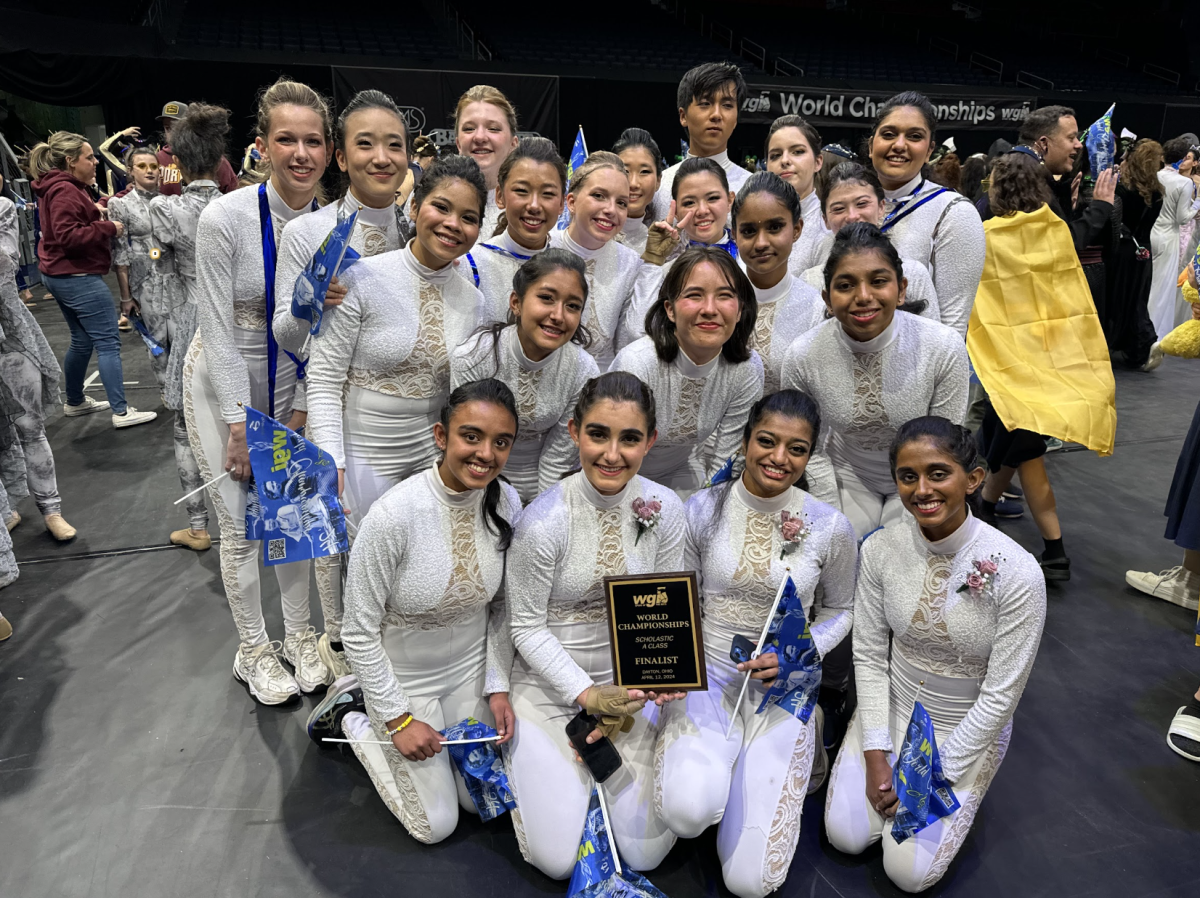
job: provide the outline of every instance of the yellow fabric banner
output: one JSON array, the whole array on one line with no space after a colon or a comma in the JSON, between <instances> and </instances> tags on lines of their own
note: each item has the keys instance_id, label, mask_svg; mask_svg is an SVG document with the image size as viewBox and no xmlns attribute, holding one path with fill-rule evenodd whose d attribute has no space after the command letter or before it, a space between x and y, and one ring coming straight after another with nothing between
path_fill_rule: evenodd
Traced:
<instances>
[{"instance_id":1,"label":"yellow fabric banner","mask_svg":"<svg viewBox=\"0 0 1200 898\"><path fill-rule=\"evenodd\" d=\"M1091 295L1066 224L1045 205L1037 211L993 218L984 223L987 245L985 264L969 324L967 344L972 364L1005 428L1021 429L1082 444L1103 456L1112 455L1116 427L1115 386L1107 346Z\"/></svg>"}]
</instances>

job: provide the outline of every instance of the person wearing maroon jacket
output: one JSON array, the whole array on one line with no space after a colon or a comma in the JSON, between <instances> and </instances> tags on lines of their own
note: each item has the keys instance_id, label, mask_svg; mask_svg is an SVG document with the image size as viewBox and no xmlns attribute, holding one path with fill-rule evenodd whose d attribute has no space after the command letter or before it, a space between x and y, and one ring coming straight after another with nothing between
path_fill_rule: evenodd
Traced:
<instances>
[{"instance_id":1,"label":"person wearing maroon jacket","mask_svg":"<svg viewBox=\"0 0 1200 898\"><path fill-rule=\"evenodd\" d=\"M111 240L123 234L123 224L104 220L86 188L95 181L97 159L91 145L80 135L60 130L29 151L29 171L38 201L41 232L37 261L46 286L59 305L71 332L71 342L63 362L67 399L63 412L69 417L111 409L114 427L121 428L149 422L157 416L152 412L140 412L125 403L119 334L113 296L101 277L111 268ZM84 395L84 379L93 350L97 353L100 376L109 401L100 403Z\"/></svg>"}]
</instances>

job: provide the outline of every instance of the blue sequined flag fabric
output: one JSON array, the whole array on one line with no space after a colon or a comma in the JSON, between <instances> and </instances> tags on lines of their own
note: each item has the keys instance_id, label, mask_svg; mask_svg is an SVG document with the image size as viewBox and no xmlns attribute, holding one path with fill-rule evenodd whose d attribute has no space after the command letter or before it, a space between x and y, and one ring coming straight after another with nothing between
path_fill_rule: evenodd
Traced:
<instances>
[{"instance_id":1,"label":"blue sequined flag fabric","mask_svg":"<svg viewBox=\"0 0 1200 898\"><path fill-rule=\"evenodd\" d=\"M822 676L821 660L804 613L803 604L789 575L761 653L775 651L779 662L779 674L767 691L756 713L762 713L771 705L776 705L806 723L809 719L818 697Z\"/></svg>"},{"instance_id":2,"label":"blue sequined flag fabric","mask_svg":"<svg viewBox=\"0 0 1200 898\"><path fill-rule=\"evenodd\" d=\"M898 761L893 771L893 786L900 805L893 822L892 835L897 843L901 843L935 822L959 809L960 805L950 785L944 777L932 722L923 706L916 701Z\"/></svg>"},{"instance_id":3,"label":"blue sequined flag fabric","mask_svg":"<svg viewBox=\"0 0 1200 898\"><path fill-rule=\"evenodd\" d=\"M1114 164L1116 153L1116 146L1111 124L1112 117L1115 107L1115 103L1096 121L1085 132L1084 141L1087 151L1091 176L1094 178Z\"/></svg>"},{"instance_id":4,"label":"blue sequined flag fabric","mask_svg":"<svg viewBox=\"0 0 1200 898\"><path fill-rule=\"evenodd\" d=\"M665 894L652 885L646 878L622 865L620 874L609 841L606 822L600 806L598 793L593 788L581 838L577 860L568 885L567 898L666 898Z\"/></svg>"},{"instance_id":5,"label":"blue sequined flag fabric","mask_svg":"<svg viewBox=\"0 0 1200 898\"><path fill-rule=\"evenodd\" d=\"M298 561L344 553L349 547L344 513L337 495L337 470L332 457L297 433L254 408L247 406L246 431L252 474L248 487L246 515L246 539L263 541L264 563L268 565Z\"/></svg>"},{"instance_id":6,"label":"blue sequined flag fabric","mask_svg":"<svg viewBox=\"0 0 1200 898\"><path fill-rule=\"evenodd\" d=\"M129 316L130 321L141 337L151 355L155 357L161 356L165 351L164 347L156 340L150 332L140 316L134 313Z\"/></svg>"},{"instance_id":7,"label":"blue sequined flag fabric","mask_svg":"<svg viewBox=\"0 0 1200 898\"><path fill-rule=\"evenodd\" d=\"M311 336L319 334L326 294L333 277L342 273L359 259L359 255L349 244L357 216L357 209L347 215L344 209L339 211L337 222L315 253L313 258L298 276L293 289L291 309L294 317L309 321Z\"/></svg>"},{"instance_id":8,"label":"blue sequined flag fabric","mask_svg":"<svg viewBox=\"0 0 1200 898\"><path fill-rule=\"evenodd\" d=\"M730 481L734 478L734 471L738 454L736 453L727 459L718 471L704 484L702 488L709 488Z\"/></svg>"},{"instance_id":9,"label":"blue sequined flag fabric","mask_svg":"<svg viewBox=\"0 0 1200 898\"><path fill-rule=\"evenodd\" d=\"M478 743L446 746L453 764L462 776L469 795L484 821L490 820L516 807L515 799L511 791L500 754L493 742ZM498 735L495 729L473 718L468 718L441 731L447 740L476 739Z\"/></svg>"}]
</instances>

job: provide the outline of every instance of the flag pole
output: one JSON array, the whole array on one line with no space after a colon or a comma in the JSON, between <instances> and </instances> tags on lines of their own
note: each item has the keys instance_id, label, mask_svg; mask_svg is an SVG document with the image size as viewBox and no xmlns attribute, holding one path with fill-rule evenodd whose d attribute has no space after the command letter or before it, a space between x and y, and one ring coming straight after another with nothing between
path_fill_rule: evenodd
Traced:
<instances>
[{"instance_id":1,"label":"flag pole","mask_svg":"<svg viewBox=\"0 0 1200 898\"><path fill-rule=\"evenodd\" d=\"M582 124L578 124L578 131L580 138L584 150L585 158L588 154L586 142L586 138L583 133Z\"/></svg>"},{"instance_id":2,"label":"flag pole","mask_svg":"<svg viewBox=\"0 0 1200 898\"><path fill-rule=\"evenodd\" d=\"M774 618L790 575L790 567L787 567L785 575L777 592L773 606L765 621L758 643L752 658L757 658L761 652L767 636L770 625ZM725 735L726 740L730 737L739 709L747 691L750 680L751 670L745 670L740 693L732 711Z\"/></svg>"},{"instance_id":3,"label":"flag pole","mask_svg":"<svg viewBox=\"0 0 1200 898\"><path fill-rule=\"evenodd\" d=\"M187 493L175 501L172 505L177 505L194 495L216 484L225 478L229 476L231 472L227 471L226 472L197 488Z\"/></svg>"},{"instance_id":4,"label":"flag pole","mask_svg":"<svg viewBox=\"0 0 1200 898\"><path fill-rule=\"evenodd\" d=\"M395 743L389 741L385 741L358 739L358 740L324 737L321 742L354 744L355 743L363 744L392 745ZM502 737L498 735L494 736L484 737L469 739L447 740L440 741L440 745L451 745L468 744L498 741Z\"/></svg>"},{"instance_id":5,"label":"flag pole","mask_svg":"<svg viewBox=\"0 0 1200 898\"><path fill-rule=\"evenodd\" d=\"M605 830L611 853L613 857L617 876L623 875L623 873L609 816L608 814L602 786L599 782L596 782L597 795L605 826Z\"/></svg>"}]
</instances>

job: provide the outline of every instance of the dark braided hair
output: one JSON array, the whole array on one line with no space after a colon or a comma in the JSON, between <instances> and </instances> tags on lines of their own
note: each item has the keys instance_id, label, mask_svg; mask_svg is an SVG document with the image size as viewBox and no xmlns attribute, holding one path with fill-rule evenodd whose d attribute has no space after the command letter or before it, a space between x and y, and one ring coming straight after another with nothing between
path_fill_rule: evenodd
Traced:
<instances>
[{"instance_id":1,"label":"dark braided hair","mask_svg":"<svg viewBox=\"0 0 1200 898\"><path fill-rule=\"evenodd\" d=\"M493 377L462 384L453 391L440 413L439 421L448 435L450 421L456 411L465 404L477 401L501 406L512 415L514 422L514 437L519 426L519 418L513 393L507 385ZM512 541L513 525L499 513L499 503L501 492L499 475L486 486L483 505L485 514L485 527L498 536L498 549L506 552Z\"/></svg>"},{"instance_id":2,"label":"dark braided hair","mask_svg":"<svg viewBox=\"0 0 1200 898\"><path fill-rule=\"evenodd\" d=\"M892 241L875 226L866 222L851 222L843 227L835 236L833 245L823 271L825 290L829 291L839 264L845 257L855 254L874 251L879 253L894 271L898 282L904 277L902 261ZM911 314L918 314L926 309L927 304L925 300L910 301L906 299L898 308Z\"/></svg>"},{"instance_id":3,"label":"dark braided hair","mask_svg":"<svg viewBox=\"0 0 1200 898\"><path fill-rule=\"evenodd\" d=\"M906 444L923 439L930 440L938 449L950 457L967 473L985 466L980 456L976 438L969 429L939 416L922 416L908 421L899 427L889 449L888 455L891 477L895 480L898 453ZM982 489L967 495L968 506L978 515Z\"/></svg>"}]
</instances>

